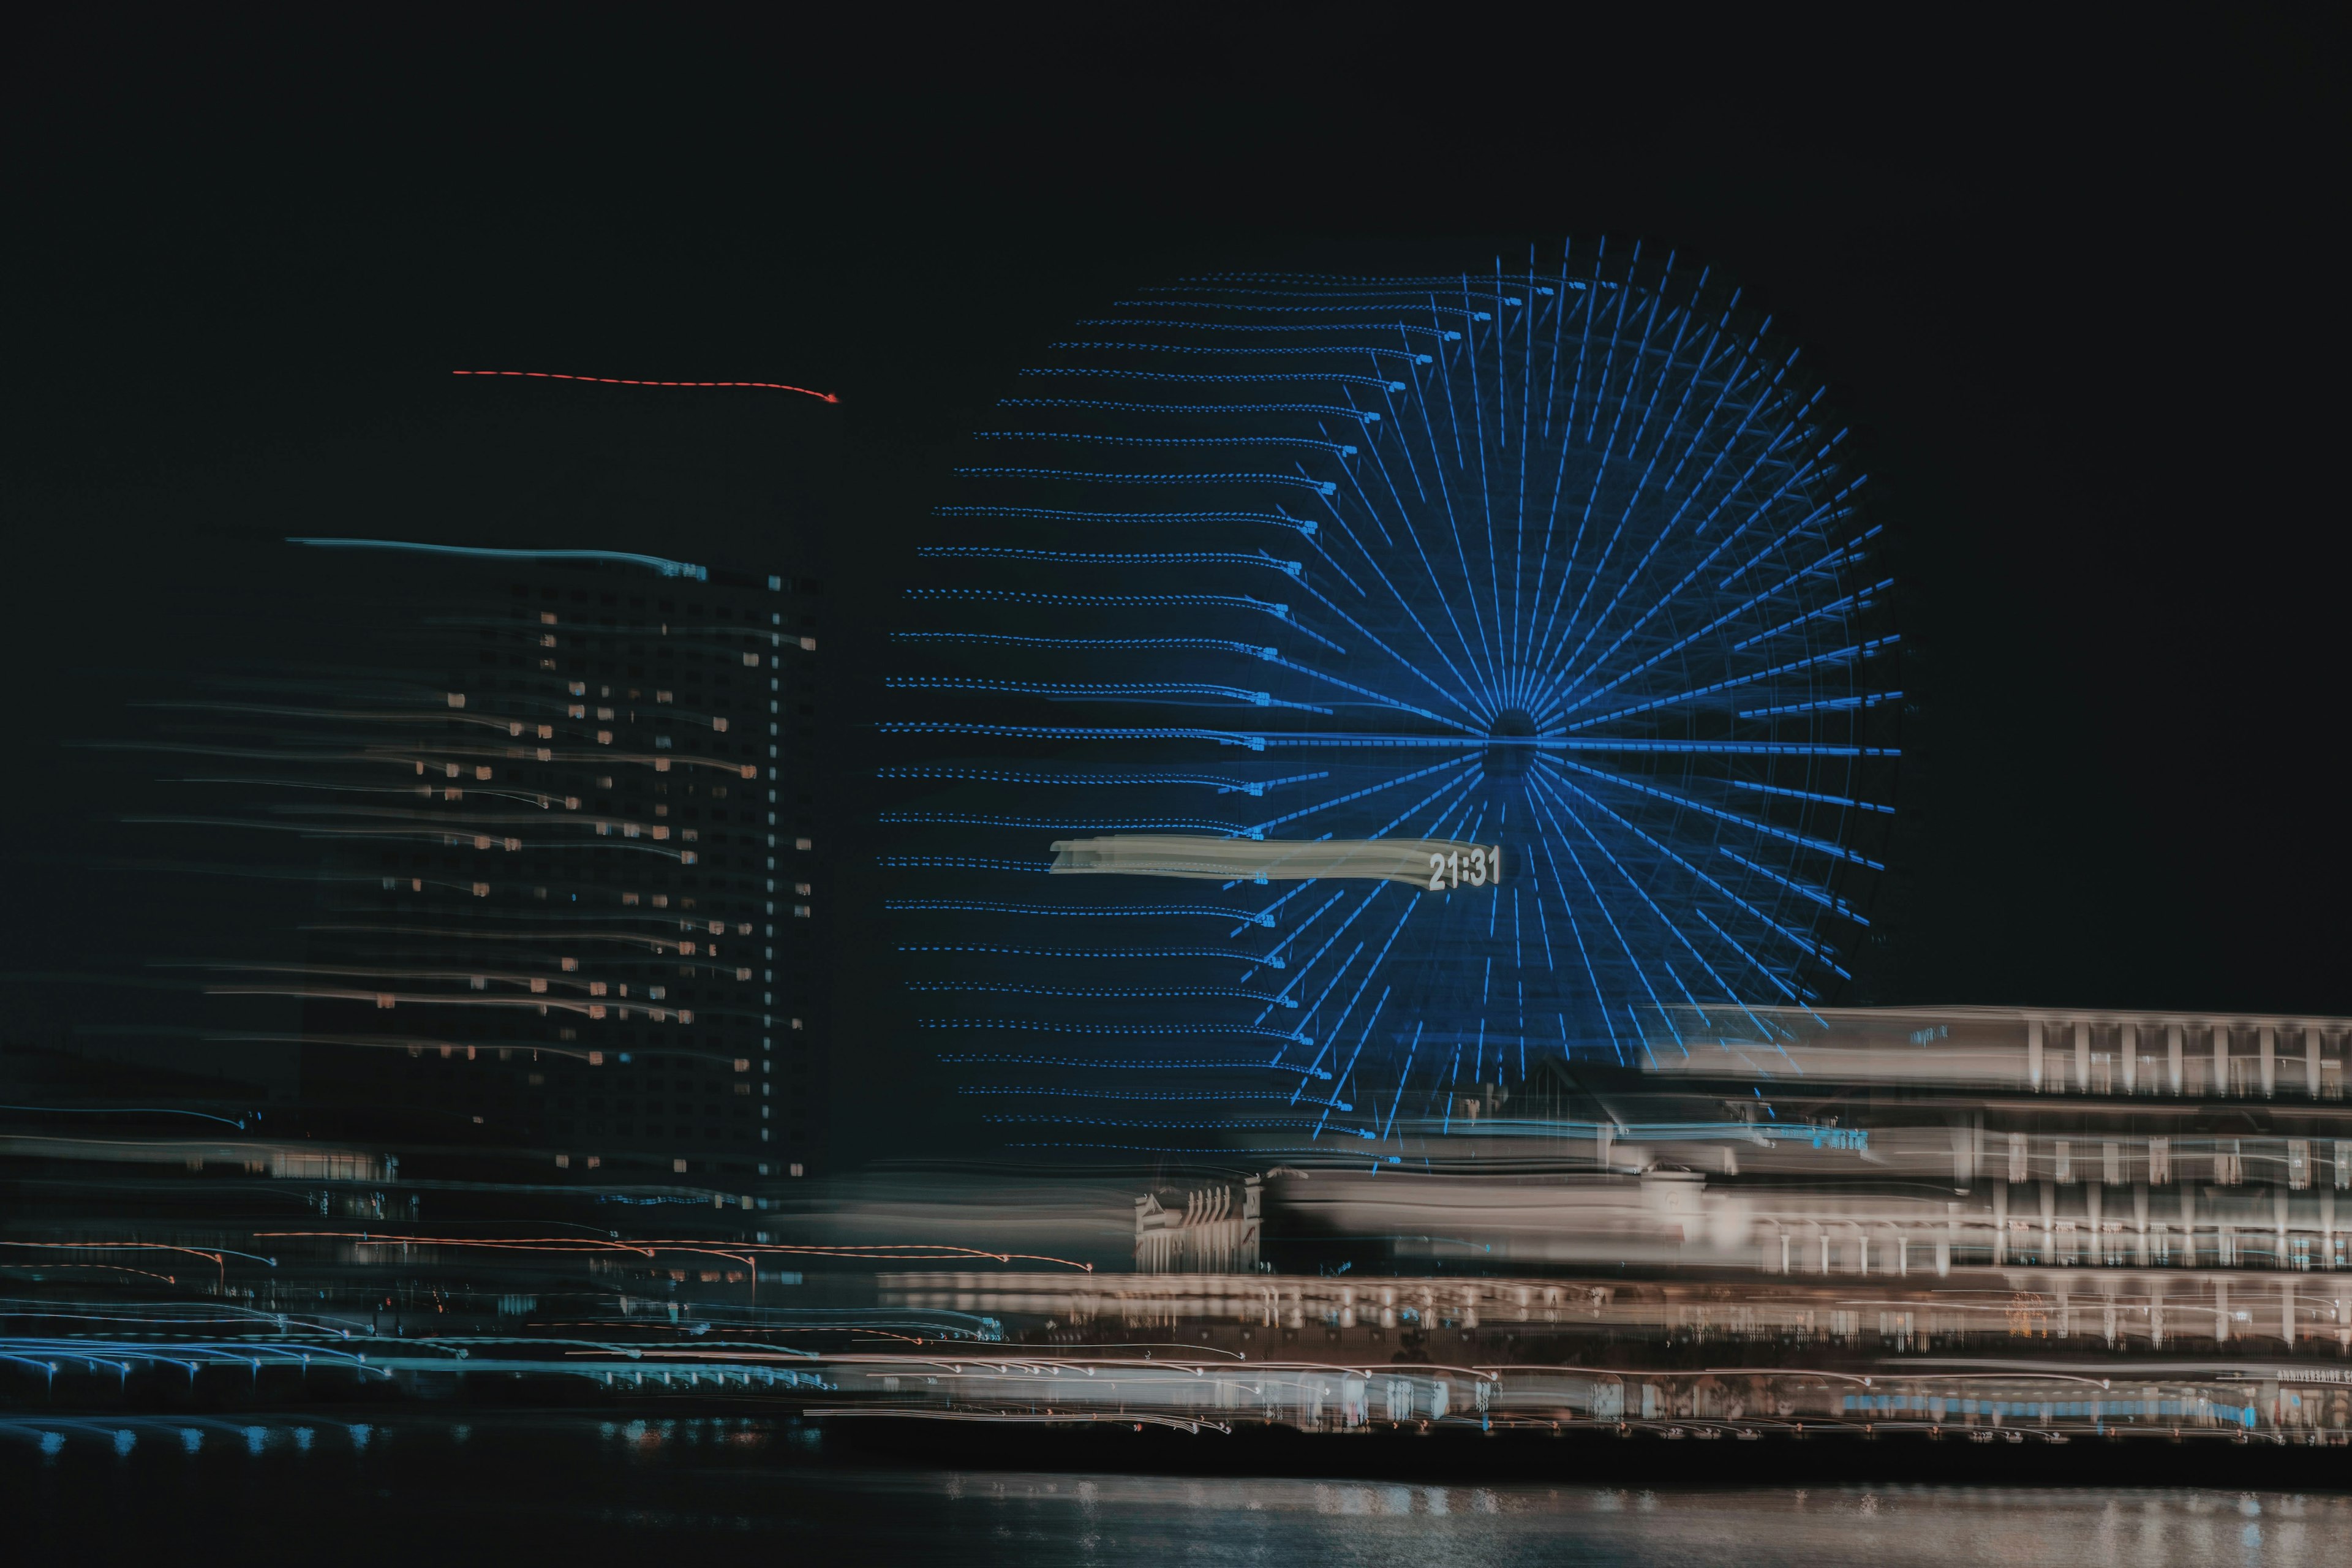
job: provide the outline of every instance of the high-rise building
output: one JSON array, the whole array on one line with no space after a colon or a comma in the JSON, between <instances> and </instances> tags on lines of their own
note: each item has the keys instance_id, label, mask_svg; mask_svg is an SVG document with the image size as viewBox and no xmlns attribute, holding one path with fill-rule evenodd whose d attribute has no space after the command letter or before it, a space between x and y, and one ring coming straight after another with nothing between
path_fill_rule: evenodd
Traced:
<instances>
[{"instance_id":1,"label":"high-rise building","mask_svg":"<svg viewBox=\"0 0 2352 1568\"><path fill-rule=\"evenodd\" d=\"M216 988L299 997L305 1109L316 1126L398 1143L410 1173L536 1164L552 1180L684 1174L803 1175L823 1159L826 1078L822 1011L823 848L813 809L818 584L778 571L742 572L604 551L498 551L368 541L303 540L347 626L355 665L269 673L202 706L226 749L263 764L238 784L247 812L319 847L320 903L299 973L241 976Z\"/></svg>"}]
</instances>

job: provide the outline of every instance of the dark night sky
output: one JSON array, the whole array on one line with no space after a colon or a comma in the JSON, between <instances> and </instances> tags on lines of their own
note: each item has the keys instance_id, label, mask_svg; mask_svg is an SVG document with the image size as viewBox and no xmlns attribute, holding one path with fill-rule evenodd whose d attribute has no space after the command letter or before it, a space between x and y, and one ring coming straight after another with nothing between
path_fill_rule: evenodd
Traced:
<instances>
[{"instance_id":1,"label":"dark night sky","mask_svg":"<svg viewBox=\"0 0 2352 1568\"><path fill-rule=\"evenodd\" d=\"M838 712L860 708L861 669L953 440L1040 342L1125 285L1207 265L1472 264L1605 231L1712 264L1777 316L1850 421L1897 552L1913 695L1904 876L1890 889L1877 999L2352 1012L2338 896L2352 865L2340 804L2345 500L2332 483L2342 289L2321 237L2342 197L2339 41L2249 23L2201 34L1892 33L1545 35L1443 11L1382 33L1336 7L1112 35L1088 12L1022 36L889 28L866 35L667 29L577 20L437 37L83 26L13 51L6 87L8 898L13 973L131 966L188 911L140 910L131 884L88 875L139 780L64 740L124 732L121 702L172 670L267 645L266 609L298 581L261 542L294 531L421 531L497 543L660 533L675 553L731 556L780 538L824 558ZM838 407L756 395L525 391L450 382L453 365L793 382L838 390ZM9 982L16 1026L49 1035L88 994ZM845 728L829 785L848 800L863 742ZM889 982L849 938L851 990Z\"/></svg>"}]
</instances>

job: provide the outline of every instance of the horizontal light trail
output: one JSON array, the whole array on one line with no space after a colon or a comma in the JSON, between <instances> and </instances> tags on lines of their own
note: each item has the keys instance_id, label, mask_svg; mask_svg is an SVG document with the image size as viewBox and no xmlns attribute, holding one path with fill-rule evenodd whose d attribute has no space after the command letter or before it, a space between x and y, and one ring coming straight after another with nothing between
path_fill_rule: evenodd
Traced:
<instances>
[{"instance_id":1,"label":"horizontal light trail","mask_svg":"<svg viewBox=\"0 0 2352 1568\"><path fill-rule=\"evenodd\" d=\"M783 391L802 395L831 405L839 403L837 395L785 384L753 381L713 381L662 380L597 376L560 373L509 371L454 370L453 376L501 377L557 380L604 384L680 388L739 388Z\"/></svg>"}]
</instances>

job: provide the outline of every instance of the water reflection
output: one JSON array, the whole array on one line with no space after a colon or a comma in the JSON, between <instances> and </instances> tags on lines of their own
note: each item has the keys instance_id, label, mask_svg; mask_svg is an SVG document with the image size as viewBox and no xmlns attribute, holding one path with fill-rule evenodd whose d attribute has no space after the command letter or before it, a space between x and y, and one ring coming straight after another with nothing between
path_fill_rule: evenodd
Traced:
<instances>
[{"instance_id":1,"label":"water reflection","mask_svg":"<svg viewBox=\"0 0 2352 1568\"><path fill-rule=\"evenodd\" d=\"M1636 1488L1549 1483L1426 1484L1339 1479L1224 1479L886 1468L829 1462L816 1430L763 1419L550 1419L338 1422L306 1414L301 1419L0 1420L0 1492L44 1545L149 1549L207 1535L259 1550L296 1552L331 1538L341 1560L370 1561L522 1544L583 1562L638 1560L688 1540L721 1561L788 1548L856 1562L1021 1563L1412 1562L1425 1568L1573 1563L1891 1564L1949 1561L2084 1564L2334 1563L2352 1541L2352 1497L2284 1493L1858 1485L1777 1489ZM355 1514L372 1521L362 1540L349 1530Z\"/></svg>"}]
</instances>

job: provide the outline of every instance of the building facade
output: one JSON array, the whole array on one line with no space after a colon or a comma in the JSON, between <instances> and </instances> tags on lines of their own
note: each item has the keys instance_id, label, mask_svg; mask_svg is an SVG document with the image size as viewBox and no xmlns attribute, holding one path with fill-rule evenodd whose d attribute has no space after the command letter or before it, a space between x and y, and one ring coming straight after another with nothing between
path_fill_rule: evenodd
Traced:
<instances>
[{"instance_id":1,"label":"building facade","mask_svg":"<svg viewBox=\"0 0 2352 1568\"><path fill-rule=\"evenodd\" d=\"M557 1180L609 1181L659 1175L802 1175L821 1162L827 1087L822 1004L823 856L808 770L816 733L817 583L782 572L736 571L610 552L492 552L375 542L314 541L325 575L343 579L362 668L291 672L212 705L221 729L260 727L241 749L266 763L240 806L259 826L292 827L318 850L319 909L299 973L241 975L216 986L299 998L306 1112L318 1126L401 1144L410 1173L530 1163Z\"/></svg>"}]
</instances>

